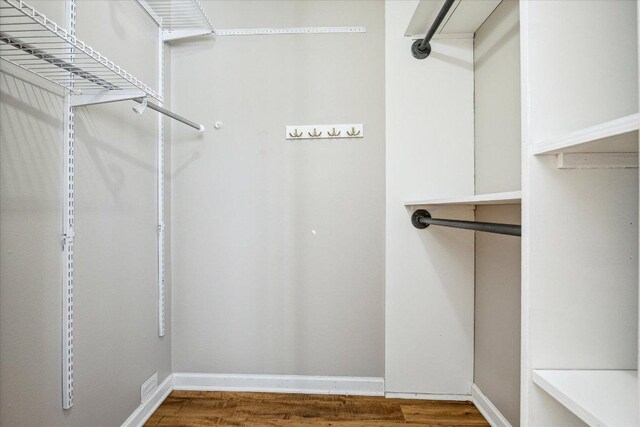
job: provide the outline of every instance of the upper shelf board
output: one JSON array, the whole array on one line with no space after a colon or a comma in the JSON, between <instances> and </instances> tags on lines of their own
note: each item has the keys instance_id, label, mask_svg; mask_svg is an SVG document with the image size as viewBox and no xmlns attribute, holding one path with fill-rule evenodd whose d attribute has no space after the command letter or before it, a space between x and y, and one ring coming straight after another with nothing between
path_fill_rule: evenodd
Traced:
<instances>
[{"instance_id":1,"label":"upper shelf board","mask_svg":"<svg viewBox=\"0 0 640 427\"><path fill-rule=\"evenodd\" d=\"M500 3L502 0L457 0L451 8L444 21L434 36L434 39L443 38L450 38L473 37L473 35ZM412 18L406 31L405 36L416 38L423 38L431 26L442 7L445 2L444 0L435 1L433 0L420 0Z\"/></svg>"},{"instance_id":2,"label":"upper shelf board","mask_svg":"<svg viewBox=\"0 0 640 427\"><path fill-rule=\"evenodd\" d=\"M533 144L533 153L537 155L568 153L638 153L638 131L640 124L640 114L634 114L562 135L557 137L542 141Z\"/></svg>"},{"instance_id":3,"label":"upper shelf board","mask_svg":"<svg viewBox=\"0 0 640 427\"><path fill-rule=\"evenodd\" d=\"M78 94L108 93L141 92L162 102L162 96L138 79L127 72L24 2L17 0L0 0L0 58L38 76Z\"/></svg>"},{"instance_id":4,"label":"upper shelf board","mask_svg":"<svg viewBox=\"0 0 640 427\"><path fill-rule=\"evenodd\" d=\"M640 419L637 406L639 397L638 388L638 376L636 370L534 370L532 379L539 386L590 426L608 426L612 427L640 425Z\"/></svg>"},{"instance_id":5,"label":"upper shelf board","mask_svg":"<svg viewBox=\"0 0 640 427\"><path fill-rule=\"evenodd\" d=\"M163 40L168 41L208 34L215 34L215 29L210 19L199 0L137 0L142 7L163 30Z\"/></svg>"},{"instance_id":6,"label":"upper shelf board","mask_svg":"<svg viewBox=\"0 0 640 427\"><path fill-rule=\"evenodd\" d=\"M464 196L447 198L433 199L413 200L404 202L405 206L448 206L463 205L467 206L486 205L521 204L521 191L513 191L511 192L494 193L469 196Z\"/></svg>"}]
</instances>

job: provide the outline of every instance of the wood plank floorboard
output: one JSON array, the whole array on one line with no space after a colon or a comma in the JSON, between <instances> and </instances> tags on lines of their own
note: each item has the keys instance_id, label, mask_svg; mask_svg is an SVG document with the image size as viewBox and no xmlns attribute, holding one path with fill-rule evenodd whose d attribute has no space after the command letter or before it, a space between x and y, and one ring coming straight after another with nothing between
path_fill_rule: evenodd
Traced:
<instances>
[{"instance_id":1,"label":"wood plank floorboard","mask_svg":"<svg viewBox=\"0 0 640 427\"><path fill-rule=\"evenodd\" d=\"M490 426L471 402L436 401L405 399L389 399L382 397L269 393L206 392L200 391L173 391L150 417L145 426L180 427L207 426L322 426L355 427L436 426L467 427Z\"/></svg>"}]
</instances>

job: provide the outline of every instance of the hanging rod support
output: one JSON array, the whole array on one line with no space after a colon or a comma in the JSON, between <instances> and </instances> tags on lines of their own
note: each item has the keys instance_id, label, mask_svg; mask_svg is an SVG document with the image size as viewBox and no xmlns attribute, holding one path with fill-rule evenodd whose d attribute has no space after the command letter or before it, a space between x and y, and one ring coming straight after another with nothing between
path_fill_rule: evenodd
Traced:
<instances>
[{"instance_id":1,"label":"hanging rod support","mask_svg":"<svg viewBox=\"0 0 640 427\"><path fill-rule=\"evenodd\" d=\"M133 90L129 91L125 90L104 90L99 92L85 94L71 93L71 107L77 107L122 101L123 101L146 96L144 92L140 90Z\"/></svg>"},{"instance_id":2,"label":"hanging rod support","mask_svg":"<svg viewBox=\"0 0 640 427\"><path fill-rule=\"evenodd\" d=\"M519 225L492 223L469 221L432 218L429 212L421 209L414 212L411 218L412 224L419 229L424 229L431 225L443 226L448 227L472 230L476 231L494 233L515 236L521 236L521 226Z\"/></svg>"},{"instance_id":3,"label":"hanging rod support","mask_svg":"<svg viewBox=\"0 0 640 427\"><path fill-rule=\"evenodd\" d=\"M430 42L456 0L446 0L445 2L429 30L423 39L414 41L411 48L412 55L417 59L425 59L431 54L431 47Z\"/></svg>"},{"instance_id":4,"label":"hanging rod support","mask_svg":"<svg viewBox=\"0 0 640 427\"><path fill-rule=\"evenodd\" d=\"M158 105L148 101L146 101L146 106L151 109L185 124L199 131L200 132L204 132L205 128L204 125L193 122L166 109ZM142 105L145 101L145 98L135 98L134 101Z\"/></svg>"}]
</instances>

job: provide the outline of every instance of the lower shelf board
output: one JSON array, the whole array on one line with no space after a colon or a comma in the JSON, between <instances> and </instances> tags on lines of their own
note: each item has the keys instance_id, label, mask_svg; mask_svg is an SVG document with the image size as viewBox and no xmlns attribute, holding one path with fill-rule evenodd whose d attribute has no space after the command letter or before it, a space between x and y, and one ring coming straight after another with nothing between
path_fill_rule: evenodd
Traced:
<instances>
[{"instance_id":1,"label":"lower shelf board","mask_svg":"<svg viewBox=\"0 0 640 427\"><path fill-rule=\"evenodd\" d=\"M640 425L640 419L638 411L639 394L638 383L638 375L636 370L533 370L532 380L539 386L590 426L635 426Z\"/></svg>"},{"instance_id":2,"label":"lower shelf board","mask_svg":"<svg viewBox=\"0 0 640 427\"><path fill-rule=\"evenodd\" d=\"M494 193L466 196L458 196L445 198L431 199L420 199L407 201L403 202L405 206L437 206L470 205L470 206L483 205L521 204L522 191L509 191L511 192Z\"/></svg>"}]
</instances>

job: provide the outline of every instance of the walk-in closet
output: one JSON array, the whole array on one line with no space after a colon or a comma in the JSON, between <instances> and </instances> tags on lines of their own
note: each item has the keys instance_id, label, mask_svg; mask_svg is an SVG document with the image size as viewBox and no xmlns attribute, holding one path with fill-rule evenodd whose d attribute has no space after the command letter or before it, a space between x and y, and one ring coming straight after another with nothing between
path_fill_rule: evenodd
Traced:
<instances>
[{"instance_id":1,"label":"walk-in closet","mask_svg":"<svg viewBox=\"0 0 640 427\"><path fill-rule=\"evenodd\" d=\"M639 308L639 0L0 0L0 427L289 426L640 427Z\"/></svg>"}]
</instances>

